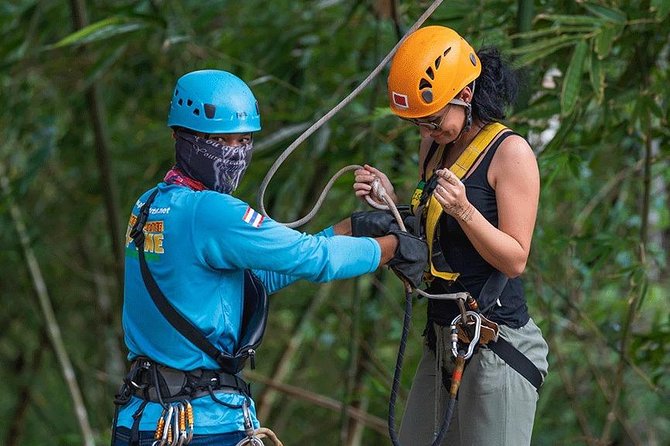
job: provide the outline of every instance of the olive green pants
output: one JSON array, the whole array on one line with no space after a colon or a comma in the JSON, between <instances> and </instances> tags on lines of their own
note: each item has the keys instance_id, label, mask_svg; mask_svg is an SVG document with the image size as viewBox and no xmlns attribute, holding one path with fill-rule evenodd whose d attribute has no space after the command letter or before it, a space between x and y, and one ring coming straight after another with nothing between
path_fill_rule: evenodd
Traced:
<instances>
[{"instance_id":1,"label":"olive green pants","mask_svg":"<svg viewBox=\"0 0 670 446\"><path fill-rule=\"evenodd\" d=\"M466 365L450 427L440 446L521 446L530 444L538 393L530 383L489 349L480 348ZM449 390L443 387L440 379L435 380L438 361L451 373L453 366L451 358L449 339L449 328L435 325L438 349L441 353L438 358L426 346L414 378L402 420L399 436L401 446L422 446L431 445L443 420L449 398ZM546 376L548 366L547 359L548 347L538 327L531 319L526 325L518 329L500 326L500 335L523 353L537 366L543 377Z\"/></svg>"}]
</instances>

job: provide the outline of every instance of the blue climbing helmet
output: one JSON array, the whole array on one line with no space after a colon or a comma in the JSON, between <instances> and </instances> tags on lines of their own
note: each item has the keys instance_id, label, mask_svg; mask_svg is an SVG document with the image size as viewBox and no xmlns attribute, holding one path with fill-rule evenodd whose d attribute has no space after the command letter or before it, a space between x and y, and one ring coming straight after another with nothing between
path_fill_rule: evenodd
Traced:
<instances>
[{"instance_id":1,"label":"blue climbing helmet","mask_svg":"<svg viewBox=\"0 0 670 446\"><path fill-rule=\"evenodd\" d=\"M180 127L208 134L231 133L244 133L255 132L261 130L260 115L257 101L249 87L238 77L228 72L219 70L201 70L188 73L179 78L175 87L171 102L167 125L171 127Z\"/></svg>"}]
</instances>

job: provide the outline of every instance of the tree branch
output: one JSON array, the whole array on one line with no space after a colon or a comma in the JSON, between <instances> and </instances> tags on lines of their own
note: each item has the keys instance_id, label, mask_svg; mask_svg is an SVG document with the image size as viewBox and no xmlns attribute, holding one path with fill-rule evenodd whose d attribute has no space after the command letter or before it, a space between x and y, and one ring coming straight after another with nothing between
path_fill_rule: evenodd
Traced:
<instances>
[{"instance_id":1,"label":"tree branch","mask_svg":"<svg viewBox=\"0 0 670 446\"><path fill-rule=\"evenodd\" d=\"M374 430L382 434L386 437L388 436L386 421L380 418L363 411L350 406L346 406L341 402L325 396L317 394L301 388L274 381L258 373L251 371L245 371L244 374L251 380L260 382L281 392L287 395L339 413L344 407L348 416L357 420Z\"/></svg>"},{"instance_id":2,"label":"tree branch","mask_svg":"<svg viewBox=\"0 0 670 446\"><path fill-rule=\"evenodd\" d=\"M116 183L113 178L107 128L103 103L97 84L95 80L85 92L89 115L93 127L95 140L95 150L99 173L102 193L107 216L107 221L114 259L114 270L119 286L123 283L123 269L124 258L122 246L122 239ZM88 25L85 6L82 0L71 0L70 3L75 30L79 30Z\"/></svg>"}]
</instances>

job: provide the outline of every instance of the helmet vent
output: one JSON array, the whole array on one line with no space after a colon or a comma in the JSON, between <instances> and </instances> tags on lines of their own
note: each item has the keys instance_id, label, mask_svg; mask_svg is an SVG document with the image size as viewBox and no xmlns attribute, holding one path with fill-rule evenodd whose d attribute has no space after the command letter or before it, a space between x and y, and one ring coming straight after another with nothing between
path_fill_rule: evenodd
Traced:
<instances>
[{"instance_id":1,"label":"helmet vent","mask_svg":"<svg viewBox=\"0 0 670 446\"><path fill-rule=\"evenodd\" d=\"M433 67L428 67L427 71L426 69L426 74L431 78L429 79L433 80L435 79L434 72L432 68Z\"/></svg>"},{"instance_id":2,"label":"helmet vent","mask_svg":"<svg viewBox=\"0 0 670 446\"><path fill-rule=\"evenodd\" d=\"M196 107L193 111L193 114L197 116L201 115L200 114L200 110L197 108Z\"/></svg>"},{"instance_id":3,"label":"helmet vent","mask_svg":"<svg viewBox=\"0 0 670 446\"><path fill-rule=\"evenodd\" d=\"M191 99L188 99L187 101L187 105L188 107L192 106L193 102Z\"/></svg>"},{"instance_id":4,"label":"helmet vent","mask_svg":"<svg viewBox=\"0 0 670 446\"><path fill-rule=\"evenodd\" d=\"M432 89L429 88L422 91L421 94L422 99L427 103L431 103L433 100L433 98Z\"/></svg>"},{"instance_id":5,"label":"helmet vent","mask_svg":"<svg viewBox=\"0 0 670 446\"><path fill-rule=\"evenodd\" d=\"M435 61L435 68L436 70L439 69L439 68L441 61L442 56L438 56L436 60Z\"/></svg>"},{"instance_id":6,"label":"helmet vent","mask_svg":"<svg viewBox=\"0 0 670 446\"><path fill-rule=\"evenodd\" d=\"M445 58L450 51L451 51L451 47L447 48L444 52L443 55Z\"/></svg>"},{"instance_id":7,"label":"helmet vent","mask_svg":"<svg viewBox=\"0 0 670 446\"><path fill-rule=\"evenodd\" d=\"M204 104L204 106L205 116L209 119L215 118L214 117L216 110L216 106L212 104Z\"/></svg>"},{"instance_id":8,"label":"helmet vent","mask_svg":"<svg viewBox=\"0 0 670 446\"><path fill-rule=\"evenodd\" d=\"M178 103L181 107L183 105L183 101L184 100L180 99L179 98Z\"/></svg>"}]
</instances>

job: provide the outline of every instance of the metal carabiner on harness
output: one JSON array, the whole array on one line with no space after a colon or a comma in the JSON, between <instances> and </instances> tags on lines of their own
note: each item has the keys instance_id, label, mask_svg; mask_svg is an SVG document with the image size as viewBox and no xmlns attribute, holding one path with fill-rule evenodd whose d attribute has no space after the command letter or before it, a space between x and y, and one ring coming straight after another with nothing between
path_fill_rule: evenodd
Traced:
<instances>
[{"instance_id":1,"label":"metal carabiner on harness","mask_svg":"<svg viewBox=\"0 0 670 446\"><path fill-rule=\"evenodd\" d=\"M476 311L466 311L466 317L473 318L470 320L474 320L474 332L470 338L467 350L463 356L467 360L472 356L480 338L482 322L481 317ZM459 349L458 328L457 324L461 324L463 330L465 333L465 327L469 325L467 321L462 322L463 316L460 314L454 318L451 323L451 332L452 354L455 358L459 356Z\"/></svg>"},{"instance_id":2,"label":"metal carabiner on harness","mask_svg":"<svg viewBox=\"0 0 670 446\"><path fill-rule=\"evenodd\" d=\"M251 418L251 414L249 408L249 402L246 398L242 404L243 416L245 429L245 433L247 437L239 441L236 446L242 446L246 445L257 446L264 446L263 442L255 434L255 432Z\"/></svg>"}]
</instances>

